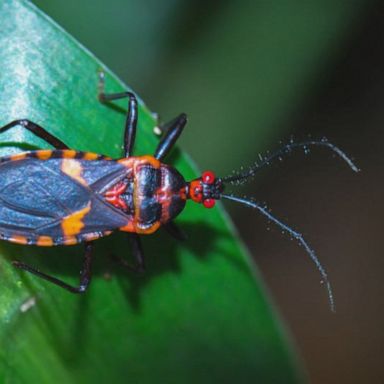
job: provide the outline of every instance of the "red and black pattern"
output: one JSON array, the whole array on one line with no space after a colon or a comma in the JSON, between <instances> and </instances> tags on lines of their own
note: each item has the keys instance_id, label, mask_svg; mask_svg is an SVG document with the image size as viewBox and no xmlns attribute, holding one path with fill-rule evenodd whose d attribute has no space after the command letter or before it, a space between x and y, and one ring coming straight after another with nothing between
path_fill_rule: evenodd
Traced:
<instances>
[{"instance_id":1,"label":"red and black pattern","mask_svg":"<svg viewBox=\"0 0 384 384\"><path fill-rule=\"evenodd\" d=\"M0 204L0 238L22 244L34 244L42 246L67 245L93 240L119 229L124 231L145 234L151 233L161 225L173 219L185 206L185 197L181 197L179 191L185 184L184 178L173 168L160 163L155 159L148 156L117 160L113 160L104 156L69 150L42 150L24 153L0 159ZM111 199L111 191L115 200Z\"/></svg>"},{"instance_id":2,"label":"red and black pattern","mask_svg":"<svg viewBox=\"0 0 384 384\"><path fill-rule=\"evenodd\" d=\"M124 136L124 158L116 160L97 154L69 149L64 142L39 125L26 119L14 121L0 128L1 133L18 126L24 127L56 148L27 152L0 158L0 239L26 245L48 246L71 245L84 242L86 247L79 287L73 287L60 280L45 274L26 264L14 261L15 266L41 277L74 293L84 292L89 285L91 270L93 240L108 235L115 230L129 232L136 264L133 268L139 270L144 268L144 259L138 234L151 234L162 225L175 236L181 238L182 234L172 222L185 206L186 194L181 194L179 188L185 189L185 181L177 171L161 162L173 146L184 127L187 118L183 114L169 124L169 129L159 144L154 156L132 157L132 151L137 127L137 99L130 91L119 94L106 94L102 92L99 97L102 102L128 97L129 105ZM100 90L103 86L102 78Z\"/></svg>"},{"instance_id":3,"label":"red and black pattern","mask_svg":"<svg viewBox=\"0 0 384 384\"><path fill-rule=\"evenodd\" d=\"M104 77L100 76L100 102L108 102L125 97L129 99L124 135L123 158L115 160L102 155L69 149L62 141L37 124L27 120L16 120L0 128L0 133L19 125L32 132L55 148L22 153L0 158L0 239L26 245L49 246L85 243L85 250L79 286L75 287L21 262L14 262L15 266L34 274L74 293L80 293L86 290L90 282L93 245L93 240L108 235L117 229L128 233L136 263L131 269L144 270L144 258L139 235L150 234L162 226L175 238L182 240L186 237L173 221L184 208L188 199L201 204L207 208L212 208L217 200L224 198L256 209L284 231L290 234L305 250L315 264L326 284L332 310L334 306L332 290L326 273L313 250L300 234L276 218L263 206L254 201L224 193L224 183L240 183L252 177L258 169L296 148L302 148L306 150L308 146L320 146L327 147L344 160L355 171L359 170L347 155L337 147L324 140L289 144L248 169L223 178L217 178L213 172L207 171L191 182L187 182L177 170L163 162L180 135L186 123L186 115L182 114L168 124L166 132L157 147L154 156L131 156L135 139L138 113L136 97L130 92L104 94Z\"/></svg>"}]
</instances>

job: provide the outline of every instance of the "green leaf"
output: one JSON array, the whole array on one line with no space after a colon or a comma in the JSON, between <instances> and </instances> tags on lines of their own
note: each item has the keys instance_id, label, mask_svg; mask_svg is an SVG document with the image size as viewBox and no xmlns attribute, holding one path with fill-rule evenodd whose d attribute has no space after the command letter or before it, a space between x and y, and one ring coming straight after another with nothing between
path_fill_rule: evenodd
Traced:
<instances>
[{"instance_id":1,"label":"green leaf","mask_svg":"<svg viewBox=\"0 0 384 384\"><path fill-rule=\"evenodd\" d=\"M148 273L143 276L132 275L111 262L108 256L113 253L129 258L130 252L123 234L117 234L98 241L93 282L85 295L76 296L26 273L15 270L9 262L16 258L31 264L50 274L76 285L83 250L82 246L47 248L1 243L0 280L0 382L15 383L110 383L121 382L144 383L165 382L186 383L239 382L288 383L300 381L295 356L279 321L267 298L259 278L221 206L208 212L201 207L189 204L178 221L189 234L189 242L178 244L161 231L144 239ZM121 149L126 103L118 103L116 108L100 104L97 99L97 76L100 69L106 70L106 85L109 92L128 89L81 45L28 2L13 0L0 0L0 81L1 87L0 126L16 119L27 118L40 124L72 148L106 154L115 157L121 156ZM32 148L48 147L46 143L17 126L1 136L1 155ZM159 139L153 133L155 118L144 104L140 103L136 154L152 153ZM188 180L196 175L196 170L186 156L176 150L171 160Z\"/></svg>"}]
</instances>

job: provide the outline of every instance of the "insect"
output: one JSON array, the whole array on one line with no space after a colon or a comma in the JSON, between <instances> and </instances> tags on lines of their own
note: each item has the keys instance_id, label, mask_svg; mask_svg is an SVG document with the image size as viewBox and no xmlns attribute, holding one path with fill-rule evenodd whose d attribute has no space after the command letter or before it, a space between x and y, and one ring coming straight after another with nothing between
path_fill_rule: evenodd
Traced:
<instances>
[{"instance_id":1,"label":"insect","mask_svg":"<svg viewBox=\"0 0 384 384\"><path fill-rule=\"evenodd\" d=\"M100 78L99 100L104 103L128 97L128 108L125 126L122 158L114 159L98 154L69 149L64 143L39 125L26 119L16 120L0 128L0 134L16 126L23 127L53 146L54 150L46 149L27 152L0 158L0 239L24 245L51 246L84 243L85 249L79 285L73 286L20 261L13 261L14 266L38 276L74 293L85 292L91 280L91 269L94 240L107 235L116 230L127 232L130 239L135 263L132 268L136 270L144 270L144 259L140 236L153 233L160 227L164 227L174 238L183 239L185 234L174 222L188 200L201 204L206 208L212 208L217 200L224 198L255 208L301 244L314 262L327 285L330 302L333 308L333 296L326 272L313 251L301 235L276 218L263 206L251 200L224 193L225 185L240 183L248 179L269 162L296 148L312 146L326 146L346 161L353 170L357 171L356 167L343 151L327 141L310 141L302 143L290 143L277 152L265 158L245 171L225 177L216 177L212 171L206 171L199 177L189 182L173 167L163 162L181 134L187 121L186 114L181 114L167 125L167 129L153 155L132 156L138 118L138 104L135 95L130 92L108 94L104 93L104 76Z\"/></svg>"}]
</instances>

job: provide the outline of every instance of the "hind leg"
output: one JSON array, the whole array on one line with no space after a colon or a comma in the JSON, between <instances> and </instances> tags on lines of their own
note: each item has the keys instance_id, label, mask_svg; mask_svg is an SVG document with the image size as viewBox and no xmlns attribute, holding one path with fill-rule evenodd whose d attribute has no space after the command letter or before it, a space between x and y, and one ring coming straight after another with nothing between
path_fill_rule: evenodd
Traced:
<instances>
[{"instance_id":1,"label":"hind leg","mask_svg":"<svg viewBox=\"0 0 384 384\"><path fill-rule=\"evenodd\" d=\"M27 119L18 119L20 120L15 120L0 128L0 134L16 126L21 126L29 131L33 133L38 137L44 140L55 148L58 149L68 149L68 146L60 140L51 134L44 128L37 124Z\"/></svg>"},{"instance_id":2,"label":"hind leg","mask_svg":"<svg viewBox=\"0 0 384 384\"><path fill-rule=\"evenodd\" d=\"M128 108L125 126L124 141L124 156L127 157L132 156L133 149L136 133L138 114L138 109L137 100L134 94L128 91L119 93L108 94L104 92L104 72L100 72L99 77L99 100L103 103L124 98L128 98Z\"/></svg>"},{"instance_id":3,"label":"hind leg","mask_svg":"<svg viewBox=\"0 0 384 384\"><path fill-rule=\"evenodd\" d=\"M83 262L83 266L81 270L79 286L72 286L57 278L50 275L46 274L27 264L17 261L13 261L12 264L17 268L24 270L52 283L65 289L72 293L81 293L85 292L89 285L91 278L92 252L93 254L93 243L85 243L85 250Z\"/></svg>"}]
</instances>

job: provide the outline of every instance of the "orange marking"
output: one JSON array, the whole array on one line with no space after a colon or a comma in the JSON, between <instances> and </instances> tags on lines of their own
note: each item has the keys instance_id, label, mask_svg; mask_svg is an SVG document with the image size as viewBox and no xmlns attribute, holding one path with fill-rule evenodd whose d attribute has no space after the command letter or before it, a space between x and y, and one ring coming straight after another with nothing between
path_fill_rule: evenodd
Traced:
<instances>
[{"instance_id":1,"label":"orange marking","mask_svg":"<svg viewBox=\"0 0 384 384\"><path fill-rule=\"evenodd\" d=\"M148 228L141 228L134 223L135 219L134 221L129 221L127 225L119 228L120 231L136 233L141 234L151 234L157 230L160 226L160 222L158 221L157 221L152 225Z\"/></svg>"},{"instance_id":2,"label":"orange marking","mask_svg":"<svg viewBox=\"0 0 384 384\"><path fill-rule=\"evenodd\" d=\"M161 164L161 162L152 156L146 155L144 156L138 157L139 161L137 164L137 165L148 164L148 163L152 165L153 167L157 169L160 168Z\"/></svg>"},{"instance_id":3,"label":"orange marking","mask_svg":"<svg viewBox=\"0 0 384 384\"><path fill-rule=\"evenodd\" d=\"M61 227L63 232L63 234L66 238L70 238L71 236L79 234L84 226L85 225L82 220L89 211L90 211L91 207L91 203L89 203L86 207L80 210L69 215L63 219L61 223ZM67 242L64 243L67 244ZM77 242L76 238L75 239Z\"/></svg>"},{"instance_id":4,"label":"orange marking","mask_svg":"<svg viewBox=\"0 0 384 384\"><path fill-rule=\"evenodd\" d=\"M127 158L123 158L116 161L121 164L127 168L131 170L134 165L137 158L135 157L131 157Z\"/></svg>"},{"instance_id":5,"label":"orange marking","mask_svg":"<svg viewBox=\"0 0 384 384\"><path fill-rule=\"evenodd\" d=\"M74 236L69 236L65 238L64 238L62 242L61 243L61 244L66 245L73 245L78 243L78 241L76 237Z\"/></svg>"},{"instance_id":6,"label":"orange marking","mask_svg":"<svg viewBox=\"0 0 384 384\"><path fill-rule=\"evenodd\" d=\"M98 159L99 155L95 153L87 152L85 153L84 154L83 159L86 160L94 160Z\"/></svg>"},{"instance_id":7,"label":"orange marking","mask_svg":"<svg viewBox=\"0 0 384 384\"><path fill-rule=\"evenodd\" d=\"M20 244L27 244L28 242L26 237L18 235L14 235L9 238L10 241L13 242Z\"/></svg>"},{"instance_id":8,"label":"orange marking","mask_svg":"<svg viewBox=\"0 0 384 384\"><path fill-rule=\"evenodd\" d=\"M160 226L161 225L159 221L156 221L148 228L143 229L145 228L136 227L136 233L141 234L151 234L155 232Z\"/></svg>"},{"instance_id":9,"label":"orange marking","mask_svg":"<svg viewBox=\"0 0 384 384\"><path fill-rule=\"evenodd\" d=\"M12 155L8 158L12 161L21 160L26 158L27 157L27 153L21 153L13 155Z\"/></svg>"},{"instance_id":10,"label":"orange marking","mask_svg":"<svg viewBox=\"0 0 384 384\"><path fill-rule=\"evenodd\" d=\"M41 246L52 246L54 245L53 240L50 236L40 236L37 238L36 245Z\"/></svg>"},{"instance_id":11,"label":"orange marking","mask_svg":"<svg viewBox=\"0 0 384 384\"><path fill-rule=\"evenodd\" d=\"M120 231L128 232L132 232L132 233L136 232L136 229L134 224L133 221L129 220L127 224L127 225L124 226L119 228Z\"/></svg>"},{"instance_id":12,"label":"orange marking","mask_svg":"<svg viewBox=\"0 0 384 384\"><path fill-rule=\"evenodd\" d=\"M79 161L72 159L63 158L61 166L62 173L63 172L72 178L84 185L87 185L86 181L83 179L81 175L82 169L81 163Z\"/></svg>"},{"instance_id":13,"label":"orange marking","mask_svg":"<svg viewBox=\"0 0 384 384\"><path fill-rule=\"evenodd\" d=\"M71 159L75 157L77 153L77 151L68 149L69 150L62 150L62 158Z\"/></svg>"},{"instance_id":14,"label":"orange marking","mask_svg":"<svg viewBox=\"0 0 384 384\"><path fill-rule=\"evenodd\" d=\"M52 150L39 150L35 152L38 159L39 158L41 160L45 160L49 159L52 155Z\"/></svg>"},{"instance_id":15,"label":"orange marking","mask_svg":"<svg viewBox=\"0 0 384 384\"><path fill-rule=\"evenodd\" d=\"M152 156L146 155L145 156L135 157L123 158L118 160L117 162L124 165L125 166L131 170L133 166L136 170L140 166L148 164L152 165L156 169L160 168L161 164L161 162Z\"/></svg>"}]
</instances>

